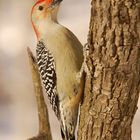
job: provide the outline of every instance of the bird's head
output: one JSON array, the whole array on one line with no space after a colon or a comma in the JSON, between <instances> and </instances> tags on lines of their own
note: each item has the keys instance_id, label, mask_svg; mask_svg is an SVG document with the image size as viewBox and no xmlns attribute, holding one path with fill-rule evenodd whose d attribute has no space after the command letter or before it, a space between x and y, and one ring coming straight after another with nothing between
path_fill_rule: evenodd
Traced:
<instances>
[{"instance_id":1,"label":"bird's head","mask_svg":"<svg viewBox=\"0 0 140 140\"><path fill-rule=\"evenodd\" d=\"M45 22L50 20L50 21L52 20L56 22L57 22L57 14L59 7L60 4L62 0L38 0L33 7L31 13L31 18L33 26L35 30L36 34L38 34L37 28L38 30L39 26L43 26L44 23L45 25Z\"/></svg>"}]
</instances>

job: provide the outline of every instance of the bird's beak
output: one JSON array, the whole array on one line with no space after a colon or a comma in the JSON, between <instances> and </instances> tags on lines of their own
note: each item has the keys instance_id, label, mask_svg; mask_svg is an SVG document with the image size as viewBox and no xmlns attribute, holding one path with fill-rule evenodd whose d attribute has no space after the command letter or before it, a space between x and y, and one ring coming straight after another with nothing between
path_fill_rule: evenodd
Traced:
<instances>
[{"instance_id":1,"label":"bird's beak","mask_svg":"<svg viewBox=\"0 0 140 140\"><path fill-rule=\"evenodd\" d=\"M53 1L50 6L51 7L53 7L58 5L64 0L53 0Z\"/></svg>"}]
</instances>

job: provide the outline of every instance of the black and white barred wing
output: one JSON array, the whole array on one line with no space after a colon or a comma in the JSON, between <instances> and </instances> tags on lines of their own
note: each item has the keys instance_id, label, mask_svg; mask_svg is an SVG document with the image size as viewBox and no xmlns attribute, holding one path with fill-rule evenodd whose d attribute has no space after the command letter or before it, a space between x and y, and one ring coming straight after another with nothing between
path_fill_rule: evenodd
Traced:
<instances>
[{"instance_id":1,"label":"black and white barred wing","mask_svg":"<svg viewBox=\"0 0 140 140\"><path fill-rule=\"evenodd\" d=\"M56 79L57 81L56 77L55 66L54 59L52 55L49 51L45 46L43 42L39 41L37 45L37 51L36 49L37 57L37 62L39 70L42 80L44 87L48 96L50 102L55 113L59 120L59 101L57 93L56 84Z\"/></svg>"}]
</instances>

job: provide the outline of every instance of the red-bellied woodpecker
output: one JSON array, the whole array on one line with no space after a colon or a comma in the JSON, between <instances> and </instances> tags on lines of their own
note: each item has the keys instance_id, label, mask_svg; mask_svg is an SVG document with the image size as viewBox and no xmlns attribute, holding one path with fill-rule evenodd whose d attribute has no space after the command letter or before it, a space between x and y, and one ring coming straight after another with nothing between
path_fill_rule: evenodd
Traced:
<instances>
[{"instance_id":1,"label":"red-bellied woodpecker","mask_svg":"<svg viewBox=\"0 0 140 140\"><path fill-rule=\"evenodd\" d=\"M40 73L44 87L48 96L53 109L60 122L62 139L67 140L75 140L75 134L74 136L76 126L79 106L81 99L83 88L84 83L83 76L79 76L83 61L83 47L75 35L69 30L63 26L58 23L57 18L57 14L61 0L38 0L36 4L32 7L32 23L37 36L38 42L36 51L37 53L37 61Z\"/></svg>"}]
</instances>

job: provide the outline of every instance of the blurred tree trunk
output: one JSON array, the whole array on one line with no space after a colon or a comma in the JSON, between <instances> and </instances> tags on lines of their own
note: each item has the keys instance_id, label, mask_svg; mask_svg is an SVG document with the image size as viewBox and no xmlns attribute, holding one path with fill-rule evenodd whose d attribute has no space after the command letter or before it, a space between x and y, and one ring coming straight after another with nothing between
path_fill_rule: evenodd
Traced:
<instances>
[{"instance_id":1,"label":"blurred tree trunk","mask_svg":"<svg viewBox=\"0 0 140 140\"><path fill-rule=\"evenodd\" d=\"M81 109L80 121L78 133L78 140L131 140L132 124L133 119L137 109L137 104L139 95L140 87L140 0L92 0L92 5L90 27L88 42L90 49L89 57L87 59L87 63L90 69L91 74L86 80L86 85L84 99Z\"/></svg>"}]
</instances>

